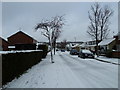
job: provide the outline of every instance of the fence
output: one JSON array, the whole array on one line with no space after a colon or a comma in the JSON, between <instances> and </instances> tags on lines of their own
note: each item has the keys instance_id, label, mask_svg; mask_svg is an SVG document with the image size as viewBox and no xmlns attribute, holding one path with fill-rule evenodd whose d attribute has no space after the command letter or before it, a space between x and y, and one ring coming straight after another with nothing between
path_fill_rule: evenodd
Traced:
<instances>
[{"instance_id":1,"label":"fence","mask_svg":"<svg viewBox=\"0 0 120 90\"><path fill-rule=\"evenodd\" d=\"M116 58L120 58L120 51L113 51L112 53L112 57Z\"/></svg>"}]
</instances>

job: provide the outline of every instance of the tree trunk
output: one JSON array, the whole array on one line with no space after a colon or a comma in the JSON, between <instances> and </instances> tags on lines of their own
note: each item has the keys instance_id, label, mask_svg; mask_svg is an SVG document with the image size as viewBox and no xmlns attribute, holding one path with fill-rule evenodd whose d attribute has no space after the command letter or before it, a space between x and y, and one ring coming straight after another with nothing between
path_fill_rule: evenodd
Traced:
<instances>
[{"instance_id":1,"label":"tree trunk","mask_svg":"<svg viewBox=\"0 0 120 90\"><path fill-rule=\"evenodd\" d=\"M54 63L53 59L52 48L52 43L49 37L50 50L51 54L51 62Z\"/></svg>"},{"instance_id":2,"label":"tree trunk","mask_svg":"<svg viewBox=\"0 0 120 90\"><path fill-rule=\"evenodd\" d=\"M103 26L101 26L101 37L100 39L102 42L103 38Z\"/></svg>"},{"instance_id":3,"label":"tree trunk","mask_svg":"<svg viewBox=\"0 0 120 90\"><path fill-rule=\"evenodd\" d=\"M98 51L99 50L98 45L98 40L96 40L96 54L98 58L99 54Z\"/></svg>"},{"instance_id":4,"label":"tree trunk","mask_svg":"<svg viewBox=\"0 0 120 90\"><path fill-rule=\"evenodd\" d=\"M53 59L52 48L52 41L51 43L51 62L54 63Z\"/></svg>"},{"instance_id":5,"label":"tree trunk","mask_svg":"<svg viewBox=\"0 0 120 90\"><path fill-rule=\"evenodd\" d=\"M55 56L56 48L56 38L54 41L54 54Z\"/></svg>"}]
</instances>

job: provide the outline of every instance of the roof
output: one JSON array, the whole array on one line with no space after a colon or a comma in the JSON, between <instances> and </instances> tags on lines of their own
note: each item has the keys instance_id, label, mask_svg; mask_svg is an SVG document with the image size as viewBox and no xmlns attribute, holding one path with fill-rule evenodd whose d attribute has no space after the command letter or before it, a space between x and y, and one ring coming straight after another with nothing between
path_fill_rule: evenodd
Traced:
<instances>
[{"instance_id":1,"label":"roof","mask_svg":"<svg viewBox=\"0 0 120 90\"><path fill-rule=\"evenodd\" d=\"M7 43L9 42L7 41L1 37L0 38L0 39Z\"/></svg>"},{"instance_id":2,"label":"roof","mask_svg":"<svg viewBox=\"0 0 120 90\"><path fill-rule=\"evenodd\" d=\"M77 47L79 47L79 44L74 44L76 45L71 45L72 48Z\"/></svg>"},{"instance_id":3,"label":"roof","mask_svg":"<svg viewBox=\"0 0 120 90\"><path fill-rule=\"evenodd\" d=\"M108 38L110 39L106 39L100 42L98 45L102 46L103 45L107 45L111 43L111 42L115 40L115 38Z\"/></svg>"},{"instance_id":4,"label":"roof","mask_svg":"<svg viewBox=\"0 0 120 90\"><path fill-rule=\"evenodd\" d=\"M85 41L84 43L83 43L79 46L84 47L86 46L86 45Z\"/></svg>"},{"instance_id":5,"label":"roof","mask_svg":"<svg viewBox=\"0 0 120 90\"><path fill-rule=\"evenodd\" d=\"M8 37L9 38L19 33L21 33L25 35L34 40L38 42L37 40L30 36L24 32L22 31L18 31L18 32Z\"/></svg>"}]
</instances>

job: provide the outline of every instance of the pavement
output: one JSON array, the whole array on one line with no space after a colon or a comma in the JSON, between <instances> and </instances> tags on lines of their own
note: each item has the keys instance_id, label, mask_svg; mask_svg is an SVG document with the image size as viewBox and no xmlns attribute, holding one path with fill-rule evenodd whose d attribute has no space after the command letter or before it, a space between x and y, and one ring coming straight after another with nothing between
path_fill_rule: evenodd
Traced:
<instances>
[{"instance_id":1,"label":"pavement","mask_svg":"<svg viewBox=\"0 0 120 90\"><path fill-rule=\"evenodd\" d=\"M110 58L103 56L99 56L101 57L95 57L95 61L96 60L104 62L113 64L118 65L120 65L120 60L119 62L120 59L118 58Z\"/></svg>"}]
</instances>

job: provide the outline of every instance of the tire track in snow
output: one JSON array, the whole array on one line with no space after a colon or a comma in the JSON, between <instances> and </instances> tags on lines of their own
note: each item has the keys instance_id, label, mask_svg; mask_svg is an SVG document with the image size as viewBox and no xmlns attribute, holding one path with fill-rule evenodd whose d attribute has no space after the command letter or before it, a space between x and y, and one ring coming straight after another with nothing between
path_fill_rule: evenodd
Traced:
<instances>
[{"instance_id":1,"label":"tire track in snow","mask_svg":"<svg viewBox=\"0 0 120 90\"><path fill-rule=\"evenodd\" d=\"M72 70L70 71L73 71L76 77L78 77L79 81L81 81L79 82L83 84L83 88L90 88L94 87L95 89L94 85L90 84L92 83L86 82L88 80L86 78L82 78L82 76L79 76L79 78L75 73L76 73L73 68L77 66L77 64L73 62L69 61L71 60L68 61L68 58L59 53L59 55L63 60L66 65ZM81 78L80 79L80 77L81 77Z\"/></svg>"},{"instance_id":2,"label":"tire track in snow","mask_svg":"<svg viewBox=\"0 0 120 90\"><path fill-rule=\"evenodd\" d=\"M83 78L89 81L91 79L96 80L92 82L90 82L90 84L93 83L94 87L104 87L102 88L107 87L117 87L117 79L113 80L115 79L110 79L114 77L112 76L113 77L109 77L107 73L111 73L111 71L114 73L113 71L109 69L108 71L105 71L105 73L101 72L108 69L105 69L105 66L104 68L101 66L99 65L104 63L98 63L98 65L96 65L96 63L90 61L92 60L87 60L85 63L84 61L74 57L70 56L66 54L64 54L64 56L60 53L59 52L60 55L71 69L76 73L77 72L77 74L79 77L79 74L82 74L86 76L87 77ZM81 65L83 64L85 67L84 69L84 66L83 69L87 71L86 72L84 71L78 72L76 71L78 70L74 70L78 68L72 67L70 67L76 64L74 63L78 63L76 65L80 64ZM95 84L97 83L101 83L99 85L97 85ZM68 59L71 58L70 60ZM99 82L104 82L102 83ZM79 67L81 68L82 68L82 67ZM98 67L98 71L97 69ZM102 67L103 69L101 69ZM94 73L91 73L92 72Z\"/></svg>"}]
</instances>

